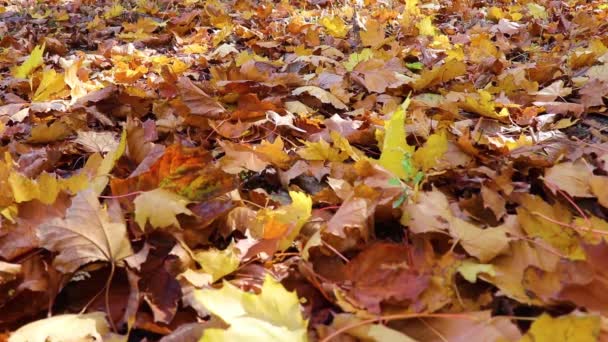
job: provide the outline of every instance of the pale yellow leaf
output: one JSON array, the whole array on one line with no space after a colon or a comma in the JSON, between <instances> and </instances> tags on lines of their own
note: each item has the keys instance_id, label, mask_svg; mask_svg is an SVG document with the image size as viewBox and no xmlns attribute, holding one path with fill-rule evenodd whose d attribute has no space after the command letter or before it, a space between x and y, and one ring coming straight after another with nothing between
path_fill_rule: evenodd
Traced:
<instances>
[{"instance_id":1,"label":"pale yellow leaf","mask_svg":"<svg viewBox=\"0 0 608 342\"><path fill-rule=\"evenodd\" d=\"M179 214L194 215L186 206L190 201L179 195L164 189L159 188L151 191L144 192L136 197L134 201L135 207L135 220L141 229L145 229L146 223L148 220L153 228L162 228L170 226L175 226L180 227L179 222L175 216Z\"/></svg>"}]
</instances>

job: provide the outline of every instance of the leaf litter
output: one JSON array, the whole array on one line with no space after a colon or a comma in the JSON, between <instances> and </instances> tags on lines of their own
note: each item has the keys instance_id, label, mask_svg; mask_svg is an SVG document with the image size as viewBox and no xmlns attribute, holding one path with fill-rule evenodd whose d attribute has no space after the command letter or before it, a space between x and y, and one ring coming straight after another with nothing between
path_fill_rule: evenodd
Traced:
<instances>
[{"instance_id":1,"label":"leaf litter","mask_svg":"<svg viewBox=\"0 0 608 342\"><path fill-rule=\"evenodd\" d=\"M149 0L24 2L7 0L0 2L0 310L1 339L11 341L117 340L204 341L218 340L301 341L359 340L374 341L591 341L607 339L608 304L605 265L608 255L608 136L605 132L608 90L608 6L600 1L473 2L469 0L347 1L153 1Z\"/></svg>"}]
</instances>

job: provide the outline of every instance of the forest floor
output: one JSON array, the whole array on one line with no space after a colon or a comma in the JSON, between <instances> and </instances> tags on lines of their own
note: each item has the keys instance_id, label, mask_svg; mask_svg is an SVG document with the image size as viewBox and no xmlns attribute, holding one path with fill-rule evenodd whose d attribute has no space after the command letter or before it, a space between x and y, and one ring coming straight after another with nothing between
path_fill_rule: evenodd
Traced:
<instances>
[{"instance_id":1,"label":"forest floor","mask_svg":"<svg viewBox=\"0 0 608 342\"><path fill-rule=\"evenodd\" d=\"M604 1L358 0L211 1L189 0L69 1L0 1L0 333L0 341L67 341L92 337L106 341L451 341L591 341L608 339L608 136L608 4Z\"/></svg>"}]
</instances>

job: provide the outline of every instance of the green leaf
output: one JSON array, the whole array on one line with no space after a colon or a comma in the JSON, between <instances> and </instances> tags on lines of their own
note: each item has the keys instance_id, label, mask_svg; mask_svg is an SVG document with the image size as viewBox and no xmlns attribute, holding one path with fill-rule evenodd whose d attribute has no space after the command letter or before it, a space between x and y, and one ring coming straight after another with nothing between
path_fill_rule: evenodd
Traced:
<instances>
[{"instance_id":1,"label":"green leaf","mask_svg":"<svg viewBox=\"0 0 608 342\"><path fill-rule=\"evenodd\" d=\"M422 70L424 66L425 65L420 62L415 62L411 63L406 63L406 67L411 70Z\"/></svg>"}]
</instances>

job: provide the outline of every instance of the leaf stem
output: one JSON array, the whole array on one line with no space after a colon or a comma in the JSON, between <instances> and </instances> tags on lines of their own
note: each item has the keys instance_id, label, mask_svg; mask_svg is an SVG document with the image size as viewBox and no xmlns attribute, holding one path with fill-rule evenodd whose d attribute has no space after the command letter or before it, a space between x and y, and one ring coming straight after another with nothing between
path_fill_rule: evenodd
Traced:
<instances>
[{"instance_id":1,"label":"leaf stem","mask_svg":"<svg viewBox=\"0 0 608 342\"><path fill-rule=\"evenodd\" d=\"M110 273L105 286L105 303L108 320L111 326L113 332L116 333L118 332L112 317L111 313L110 300L110 295L109 297L111 284L115 271L115 263L111 261L111 268Z\"/></svg>"}]
</instances>

